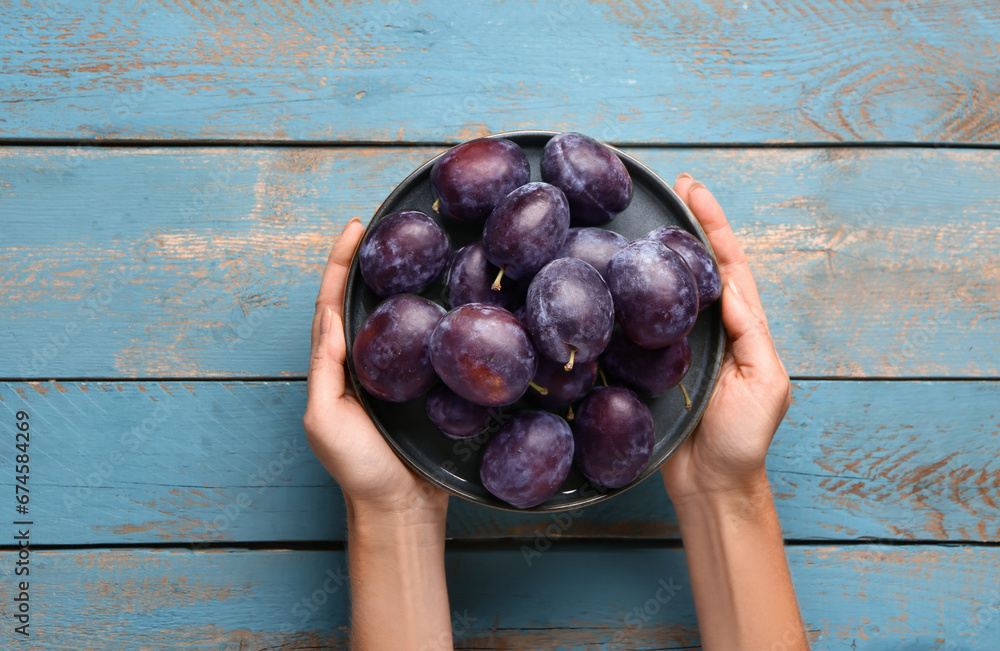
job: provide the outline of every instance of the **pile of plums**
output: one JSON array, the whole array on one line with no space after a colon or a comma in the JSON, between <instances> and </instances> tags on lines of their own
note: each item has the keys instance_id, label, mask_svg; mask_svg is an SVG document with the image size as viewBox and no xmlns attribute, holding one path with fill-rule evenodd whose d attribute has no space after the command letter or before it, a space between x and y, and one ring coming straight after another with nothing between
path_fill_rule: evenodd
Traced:
<instances>
[{"instance_id":1,"label":"pile of plums","mask_svg":"<svg viewBox=\"0 0 1000 651\"><path fill-rule=\"evenodd\" d=\"M599 142L578 133L562 133L549 139L542 155L542 182L529 182L529 162L518 144L498 137L472 140L447 151L431 168L434 210L450 219L483 226L482 238L453 252L448 235L429 215L413 209L390 214L371 226L358 251L360 271L368 287L382 299L357 332L351 355L361 385L375 397L394 403L417 399L426 393L426 416L447 436L457 439L475 437L491 429L493 409L523 400L533 406L516 410L490 438L481 461L480 476L487 491L515 507L526 508L544 503L560 489L574 462L589 482L614 489L633 482L648 465L654 445L654 423L644 400L678 385L690 366L691 353L687 338L700 312L718 298L722 287L714 259L697 239L681 228L666 225L633 242L603 227L629 206L633 192L631 177L619 156ZM418 294L434 282L445 273L443 300L450 310Z\"/></svg>"}]
</instances>

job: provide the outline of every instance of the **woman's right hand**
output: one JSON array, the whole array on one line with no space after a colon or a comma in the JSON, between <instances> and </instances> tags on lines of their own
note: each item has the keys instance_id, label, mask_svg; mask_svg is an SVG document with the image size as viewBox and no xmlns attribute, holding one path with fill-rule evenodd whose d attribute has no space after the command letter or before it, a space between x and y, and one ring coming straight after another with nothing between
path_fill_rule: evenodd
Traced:
<instances>
[{"instance_id":1,"label":"woman's right hand","mask_svg":"<svg viewBox=\"0 0 1000 651\"><path fill-rule=\"evenodd\" d=\"M774 346L755 283L746 257L718 202L707 188L687 174L681 174L675 183L675 190L701 224L717 257L723 286L722 316L728 339L719 379L699 426L661 468L668 493L675 505L692 497L731 493L753 495L765 487L764 461L771 440L790 404L791 395L789 378Z\"/></svg>"}]
</instances>

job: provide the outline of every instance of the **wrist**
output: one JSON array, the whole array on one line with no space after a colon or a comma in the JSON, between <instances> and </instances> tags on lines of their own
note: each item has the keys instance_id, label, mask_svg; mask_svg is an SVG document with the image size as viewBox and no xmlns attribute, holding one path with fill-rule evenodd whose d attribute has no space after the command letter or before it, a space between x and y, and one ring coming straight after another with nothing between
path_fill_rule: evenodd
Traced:
<instances>
[{"instance_id":1,"label":"wrist","mask_svg":"<svg viewBox=\"0 0 1000 651\"><path fill-rule=\"evenodd\" d=\"M775 512L774 500L766 474L763 468L759 472L739 482L726 483L726 485L710 484L681 492L676 490L668 493L674 506L680 524L695 518L702 520L706 518L735 522L752 522L763 518L769 520Z\"/></svg>"},{"instance_id":2,"label":"wrist","mask_svg":"<svg viewBox=\"0 0 1000 651\"><path fill-rule=\"evenodd\" d=\"M415 501L409 500L386 502L352 498L345 494L348 530L350 536L359 536L383 542L398 542L407 541L421 545L438 544L443 545L446 520L448 499L447 494L437 494L431 499Z\"/></svg>"},{"instance_id":3,"label":"wrist","mask_svg":"<svg viewBox=\"0 0 1000 651\"><path fill-rule=\"evenodd\" d=\"M342 487L342 492L345 502L349 519L353 518L355 512L367 519L397 523L403 525L430 520L444 520L447 513L448 493L441 489L423 480L416 479L393 489L374 491L352 491Z\"/></svg>"}]
</instances>

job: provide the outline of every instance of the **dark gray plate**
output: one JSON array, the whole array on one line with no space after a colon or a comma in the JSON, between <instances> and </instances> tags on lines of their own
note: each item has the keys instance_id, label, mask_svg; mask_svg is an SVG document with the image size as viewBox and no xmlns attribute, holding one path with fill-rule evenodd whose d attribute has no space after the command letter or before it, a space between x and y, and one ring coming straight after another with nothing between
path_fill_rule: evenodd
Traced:
<instances>
[{"instance_id":1,"label":"dark gray plate","mask_svg":"<svg viewBox=\"0 0 1000 651\"><path fill-rule=\"evenodd\" d=\"M517 510L487 492L479 478L479 463L489 435L457 442L444 436L426 417L424 397L404 403L387 403L368 394L357 380L351 353L356 333L380 299L365 286L356 257L352 263L345 300L344 319L351 379L357 394L379 431L400 457L419 474L452 493L478 503L505 510ZM554 511L571 509L600 501L623 491L652 474L694 429L703 413L719 373L726 343L718 302L701 313L689 339L692 351L691 368L683 381L694 406L687 412L679 388L647 401L655 423L655 441L651 462L638 479L627 487L608 490L589 484L575 467L560 491L547 502L528 511ZM634 196L629 208L606 226L632 241L663 225L680 225L708 245L707 240L697 221L668 184L634 158L616 150L633 179ZM460 224L435 214L431 209L433 201L429 175L436 158L419 167L392 192L375 213L372 224L391 213L406 209L421 210L436 220L450 236L454 250L481 237L482 228ZM497 134L520 145L529 159L532 181L541 180L540 162L544 144L557 132L541 131L521 131ZM512 412L524 407L520 403L495 411L495 431ZM440 280L425 291L422 295L442 304Z\"/></svg>"}]
</instances>

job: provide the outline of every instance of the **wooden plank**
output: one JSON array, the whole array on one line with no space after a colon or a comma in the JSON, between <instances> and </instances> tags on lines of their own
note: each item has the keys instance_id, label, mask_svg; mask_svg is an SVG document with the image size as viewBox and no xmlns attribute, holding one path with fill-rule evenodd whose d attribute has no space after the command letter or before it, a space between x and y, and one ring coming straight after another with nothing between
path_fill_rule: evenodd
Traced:
<instances>
[{"instance_id":1,"label":"wooden plank","mask_svg":"<svg viewBox=\"0 0 1000 651\"><path fill-rule=\"evenodd\" d=\"M0 103L0 137L6 138L434 142L457 142L480 133L543 127L590 132L618 143L881 142L997 143L1000 127L995 99L1000 69L1000 17L992 0L957 3L833 2L674 3L638 0L610 3L549 0L492 3L487 9L476 3L345 3L335 6L278 2L228 2L214 0L197 3L137 3L126 12L114 3L5 2L0 58L5 84Z\"/></svg>"},{"instance_id":2,"label":"wooden plank","mask_svg":"<svg viewBox=\"0 0 1000 651\"><path fill-rule=\"evenodd\" d=\"M82 383L0 384L0 423L7 428L22 409L31 416L29 508L36 545L345 540L343 502L333 482L308 449L301 427L306 392L303 382L204 382ZM786 539L863 539L1000 541L1000 518L996 498L1000 483L1000 411L1000 382L868 382L797 382L793 405L772 446L768 466ZM561 549L576 538L678 539L676 520L658 475L630 491L584 510L545 515L500 512L453 498L450 506L448 535L457 539L520 539L529 550ZM0 468L0 491L14 492L14 459L5 455ZM475 453L477 447L464 443L455 446L456 458ZM2 522L19 519L12 501L0 515Z\"/></svg>"},{"instance_id":3,"label":"wooden plank","mask_svg":"<svg viewBox=\"0 0 1000 651\"><path fill-rule=\"evenodd\" d=\"M303 377L308 357L307 329L325 256L343 223L352 216L368 217L396 183L440 148L199 148L169 149L24 147L0 149L0 209L5 229L0 261L0 377L32 379L96 377ZM1000 209L995 189L1000 183L1000 153L992 151L909 149L643 149L631 152L669 180L685 169L708 181L727 209L755 267L779 349L792 375L812 377L999 377L1000 355L995 336L1000 310L995 287L1000 283Z\"/></svg>"},{"instance_id":4,"label":"wooden plank","mask_svg":"<svg viewBox=\"0 0 1000 651\"><path fill-rule=\"evenodd\" d=\"M30 640L21 640L11 627L13 577L6 575L1 617L4 643L38 651L72 648L79 651L182 648L207 651L344 648L349 623L344 552L213 550L117 550L35 551L30 555ZM625 549L612 547L548 553L528 566L517 549L449 552L447 563L457 649L691 649L698 645L697 625L683 551L672 549ZM789 548L788 557L804 620L814 648L833 651L853 649L993 649L1000 633L1000 554L996 548L867 546ZM13 567L14 552L0 552L0 564L9 571Z\"/></svg>"}]
</instances>

